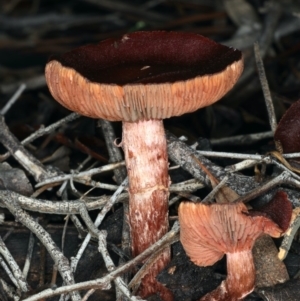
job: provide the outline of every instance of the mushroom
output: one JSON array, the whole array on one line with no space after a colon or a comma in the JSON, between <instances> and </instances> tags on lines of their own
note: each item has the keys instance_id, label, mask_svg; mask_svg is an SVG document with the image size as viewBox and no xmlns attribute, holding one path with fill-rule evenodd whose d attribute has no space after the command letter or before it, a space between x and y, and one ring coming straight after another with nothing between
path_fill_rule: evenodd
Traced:
<instances>
[{"instance_id":1,"label":"mushroom","mask_svg":"<svg viewBox=\"0 0 300 301\"><path fill-rule=\"evenodd\" d=\"M248 211L244 203L234 203L205 205L200 203L182 202L179 207L180 235L180 240L187 254L196 265L203 266L207 266L212 265L219 260L226 254L227 260L227 278L213 291L207 294L200 299L202 301L210 301L214 300L223 301L233 301L240 300L253 291L255 283L255 270L252 253L252 248L256 239L264 233L274 237L279 237L285 232L289 225L292 212L292 206L287 197L286 192L278 191L273 200L258 211Z\"/></svg>"},{"instance_id":2,"label":"mushroom","mask_svg":"<svg viewBox=\"0 0 300 301\"><path fill-rule=\"evenodd\" d=\"M152 32L139 32L127 34L120 38L107 39L95 45L88 45L75 49L49 61L46 67L46 80L51 93L56 100L69 109L90 117L123 122L123 138L122 142L129 179L129 218L132 250L133 256L138 255L164 235L168 229L168 207L169 185L167 148L162 119L181 115L209 105L215 102L231 89L241 74L243 67L242 55L240 51L219 44L200 35L185 33L156 31ZM143 278L139 293L143 297L159 292L164 300L172 300L168 297L163 297L167 290L155 280L156 275L170 260L170 250L166 250L151 267L147 275Z\"/></svg>"}]
</instances>

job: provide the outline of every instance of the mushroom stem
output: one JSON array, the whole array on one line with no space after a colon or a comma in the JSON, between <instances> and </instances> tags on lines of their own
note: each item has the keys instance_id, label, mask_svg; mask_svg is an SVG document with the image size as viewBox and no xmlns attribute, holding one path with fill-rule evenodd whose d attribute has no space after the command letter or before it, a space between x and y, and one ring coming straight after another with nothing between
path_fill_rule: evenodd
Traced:
<instances>
[{"instance_id":1,"label":"mushroom stem","mask_svg":"<svg viewBox=\"0 0 300 301\"><path fill-rule=\"evenodd\" d=\"M227 253L227 277L217 288L200 299L200 301L211 301L215 300L222 301L235 301L242 300L246 296L253 291L255 283L255 269L253 260L253 256L251 250L247 250L241 252Z\"/></svg>"},{"instance_id":2,"label":"mushroom stem","mask_svg":"<svg viewBox=\"0 0 300 301\"><path fill-rule=\"evenodd\" d=\"M163 124L161 120L149 120L132 123L128 122L123 122L123 137L122 146L124 151L129 183L129 217L132 251L134 257L142 252L162 237L168 230L168 206L169 188L168 163L166 139ZM163 300L172 300L162 296L168 294L167 289L157 282L155 278L160 271L164 268L169 261L170 257L170 250L166 250L160 256L150 269L148 273L143 279L140 288L139 295L143 298L155 293L160 293Z\"/></svg>"}]
</instances>

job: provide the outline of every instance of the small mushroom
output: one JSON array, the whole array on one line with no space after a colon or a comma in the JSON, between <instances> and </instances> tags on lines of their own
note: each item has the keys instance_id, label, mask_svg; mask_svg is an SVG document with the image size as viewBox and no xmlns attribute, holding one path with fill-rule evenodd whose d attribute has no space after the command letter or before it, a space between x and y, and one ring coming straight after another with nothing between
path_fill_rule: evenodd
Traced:
<instances>
[{"instance_id":1,"label":"small mushroom","mask_svg":"<svg viewBox=\"0 0 300 301\"><path fill-rule=\"evenodd\" d=\"M248 211L244 203L215 204L209 205L198 203L184 202L179 205L179 219L181 228L180 233L180 240L187 254L196 265L203 266L207 266L212 265L219 260L226 254L227 258L227 278L213 291L207 294L200 299L202 301L216 300L221 301L233 301L240 300L253 291L255 283L255 270L252 253L252 248L256 239L264 233L274 237L280 237L288 227L291 218L292 206L284 192L280 191L275 196L272 201L261 209L263 211Z\"/></svg>"},{"instance_id":2,"label":"small mushroom","mask_svg":"<svg viewBox=\"0 0 300 301\"><path fill-rule=\"evenodd\" d=\"M243 69L243 59L240 51L221 45L202 36L195 34L158 31L156 32L139 32L128 34L120 38L108 39L97 44L80 47L48 62L45 73L48 86L53 97L64 106L85 116L123 122L123 138L122 142L129 179L129 218L133 256L138 255L164 235L168 229L168 207L169 185L167 148L162 119L191 112L214 103L230 90L238 79ZM141 282L140 295L144 297L156 293L160 293L162 300L171 300L166 288L157 282L155 278L158 273L170 260L170 250L165 250Z\"/></svg>"}]
</instances>

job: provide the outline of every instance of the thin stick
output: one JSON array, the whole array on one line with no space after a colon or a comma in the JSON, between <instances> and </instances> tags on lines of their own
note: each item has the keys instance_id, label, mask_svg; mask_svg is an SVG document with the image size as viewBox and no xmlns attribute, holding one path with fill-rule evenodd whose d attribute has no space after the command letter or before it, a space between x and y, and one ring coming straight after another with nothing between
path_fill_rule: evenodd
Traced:
<instances>
[{"instance_id":1,"label":"thin stick","mask_svg":"<svg viewBox=\"0 0 300 301\"><path fill-rule=\"evenodd\" d=\"M109 156L109 162L112 163L116 163L124 160L123 156L119 147L116 146L115 142L116 138L114 130L112 125L111 122L101 119L100 118L97 124L101 126ZM114 169L114 173L116 180L117 183L121 185L122 181L126 178L126 168L122 166L122 167Z\"/></svg>"},{"instance_id":2,"label":"thin stick","mask_svg":"<svg viewBox=\"0 0 300 301\"><path fill-rule=\"evenodd\" d=\"M121 166L122 166L126 165L124 161L116 163L106 165L98 168L94 168L87 171L81 172L77 174L70 174L52 177L48 177L46 180L39 182L35 187L39 187L47 184L56 182L60 182L71 179L71 178L75 179L82 178L90 177L96 174L100 174L100 173L112 170ZM115 186L113 185L112 185L110 186Z\"/></svg>"},{"instance_id":3,"label":"thin stick","mask_svg":"<svg viewBox=\"0 0 300 301\"><path fill-rule=\"evenodd\" d=\"M111 272L115 270L115 266L111 258L108 253L106 240L107 232L105 231L99 231L99 235L98 237L99 241L99 245L98 249L102 256L104 260L106 267L109 272ZM140 298L138 299L134 296L132 296L128 288L120 276L119 276L114 279L115 284L125 297L126 296L129 300L134 301L144 301Z\"/></svg>"},{"instance_id":4,"label":"thin stick","mask_svg":"<svg viewBox=\"0 0 300 301\"><path fill-rule=\"evenodd\" d=\"M23 275L26 280L30 267L33 253L35 238L32 232L30 232L30 235L28 245L27 253L24 266L23 269Z\"/></svg>"},{"instance_id":5,"label":"thin stick","mask_svg":"<svg viewBox=\"0 0 300 301\"><path fill-rule=\"evenodd\" d=\"M265 193L276 186L280 185L281 184L289 184L294 186L298 188L300 188L300 181L298 181L292 178L290 172L288 171L283 171L282 173L268 182L252 190L246 194L240 197L236 200L233 202L247 202Z\"/></svg>"},{"instance_id":6,"label":"thin stick","mask_svg":"<svg viewBox=\"0 0 300 301\"><path fill-rule=\"evenodd\" d=\"M276 130L277 126L277 122L273 103L268 83L266 76L264 67L262 59L260 54L259 45L256 41L254 44L254 50L257 68L260 81L265 100L266 106L268 113L270 126L273 133L274 134Z\"/></svg>"},{"instance_id":7,"label":"thin stick","mask_svg":"<svg viewBox=\"0 0 300 301\"><path fill-rule=\"evenodd\" d=\"M299 152L297 153L293 153L283 154L281 155L285 158L295 158L300 157L300 153Z\"/></svg>"},{"instance_id":8,"label":"thin stick","mask_svg":"<svg viewBox=\"0 0 300 301\"><path fill-rule=\"evenodd\" d=\"M65 124L74 120L75 120L82 116L81 115L77 113L72 113L70 114L56 122L46 127L42 127L32 134L22 141L22 145L25 145L29 143L42 136L52 133L56 129L64 124Z\"/></svg>"},{"instance_id":9,"label":"thin stick","mask_svg":"<svg viewBox=\"0 0 300 301\"><path fill-rule=\"evenodd\" d=\"M226 166L224 170L227 172L231 173L239 171L245 169L250 168L263 161L251 160L250 158L249 160L247 159L245 160L244 160L232 165Z\"/></svg>"},{"instance_id":10,"label":"thin stick","mask_svg":"<svg viewBox=\"0 0 300 301\"><path fill-rule=\"evenodd\" d=\"M257 160L259 161L265 159L266 157L265 155L261 155L245 154L240 153L224 152L206 151L198 151L196 152L204 156L211 157L227 158L236 159L246 159Z\"/></svg>"},{"instance_id":11,"label":"thin stick","mask_svg":"<svg viewBox=\"0 0 300 301\"><path fill-rule=\"evenodd\" d=\"M29 289L28 285L26 282L25 278L24 278L21 270L3 241L1 237L0 238L0 253L6 261L11 269L12 272L18 284L18 288L20 288L22 292L27 292Z\"/></svg>"},{"instance_id":12,"label":"thin stick","mask_svg":"<svg viewBox=\"0 0 300 301\"><path fill-rule=\"evenodd\" d=\"M20 298L12 287L5 282L1 277L0 279L0 296L9 297L11 300L18 301L20 300Z\"/></svg>"},{"instance_id":13,"label":"thin stick","mask_svg":"<svg viewBox=\"0 0 300 301\"><path fill-rule=\"evenodd\" d=\"M295 236L300 226L300 207L298 207L293 210L292 217L289 227L285 233L279 249L278 258L282 261L285 259L291 246ZM298 277L293 277L296 278Z\"/></svg>"},{"instance_id":14,"label":"thin stick","mask_svg":"<svg viewBox=\"0 0 300 301\"><path fill-rule=\"evenodd\" d=\"M268 131L266 132L258 133L243 135L239 135L228 137L221 138L217 139L211 139L210 142L213 146L232 145L249 145L253 143L255 143L263 139L270 138L274 137L273 136L273 132L272 131Z\"/></svg>"},{"instance_id":15,"label":"thin stick","mask_svg":"<svg viewBox=\"0 0 300 301\"><path fill-rule=\"evenodd\" d=\"M227 180L228 180L228 176L225 176L210 192L203 200L201 203L204 204L209 204L213 203L213 199L218 191L225 185Z\"/></svg>"},{"instance_id":16,"label":"thin stick","mask_svg":"<svg viewBox=\"0 0 300 301\"><path fill-rule=\"evenodd\" d=\"M8 150L15 159L31 174L32 174L37 182L41 181L45 177L56 175L56 173L49 172L42 163L38 160L22 146L18 139L11 133L5 122L4 117L0 115L0 141Z\"/></svg>"},{"instance_id":17,"label":"thin stick","mask_svg":"<svg viewBox=\"0 0 300 301\"><path fill-rule=\"evenodd\" d=\"M26 88L26 85L23 83L22 83L17 90L13 95L2 109L0 112L1 115L5 115L9 110L11 107L17 100Z\"/></svg>"},{"instance_id":18,"label":"thin stick","mask_svg":"<svg viewBox=\"0 0 300 301\"><path fill-rule=\"evenodd\" d=\"M1 255L0 257L0 264L5 272L6 272L7 275L15 286L17 288L19 288L19 286L18 282L15 277L11 271L9 267L6 263L2 257Z\"/></svg>"},{"instance_id":19,"label":"thin stick","mask_svg":"<svg viewBox=\"0 0 300 301\"><path fill-rule=\"evenodd\" d=\"M64 215L71 214L81 214L81 207L84 207L88 210L95 210L103 207L110 200L110 196L102 196L94 201L89 202L85 202L81 199L72 201L58 202L51 201L26 197L15 192L7 190L0 190L0 207L6 207L2 204L1 200L5 198L11 201L16 202L24 209L37 212L49 214L60 214ZM123 193L118 196L117 201L123 201L128 198L128 193ZM85 216L81 216L83 220Z\"/></svg>"},{"instance_id":20,"label":"thin stick","mask_svg":"<svg viewBox=\"0 0 300 301\"><path fill-rule=\"evenodd\" d=\"M90 289L84 296L82 299L82 301L87 301L90 296L97 290L93 289Z\"/></svg>"}]
</instances>

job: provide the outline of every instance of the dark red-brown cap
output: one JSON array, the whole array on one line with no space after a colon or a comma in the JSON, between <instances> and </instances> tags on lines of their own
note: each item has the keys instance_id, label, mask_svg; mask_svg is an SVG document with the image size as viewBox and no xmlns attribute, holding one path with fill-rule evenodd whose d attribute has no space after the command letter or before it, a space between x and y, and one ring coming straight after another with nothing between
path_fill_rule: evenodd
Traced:
<instances>
[{"instance_id":1,"label":"dark red-brown cap","mask_svg":"<svg viewBox=\"0 0 300 301\"><path fill-rule=\"evenodd\" d=\"M53 97L64 106L83 115L96 118L102 118L113 121L124 121L133 122L138 120L161 119L188 113L216 102L233 87L243 70L243 61L241 52L237 50L217 43L198 34L174 32L156 31L152 32L138 32L127 34L120 38L107 39L97 44L80 47L48 62L46 69L46 80Z\"/></svg>"},{"instance_id":2,"label":"dark red-brown cap","mask_svg":"<svg viewBox=\"0 0 300 301\"><path fill-rule=\"evenodd\" d=\"M278 149L279 150L284 153L300 152L300 117L299 119L300 113L300 99L292 105L290 107L283 116L280 121L277 127L275 132L274 139Z\"/></svg>"},{"instance_id":3,"label":"dark red-brown cap","mask_svg":"<svg viewBox=\"0 0 300 301\"><path fill-rule=\"evenodd\" d=\"M284 192L278 192L271 204L263 208L263 212L260 215L256 210L254 214L249 213L244 203L217 204L207 205L199 203L184 202L179 205L179 219L181 228L180 233L180 239L187 254L194 263L201 266L206 266L211 265L223 257L224 254L233 253L251 250L256 239L261 235L265 233L273 237L279 237L286 229L290 220L292 211L292 207ZM277 213L274 212L274 207L277 207ZM271 219L274 218L276 222Z\"/></svg>"}]
</instances>

